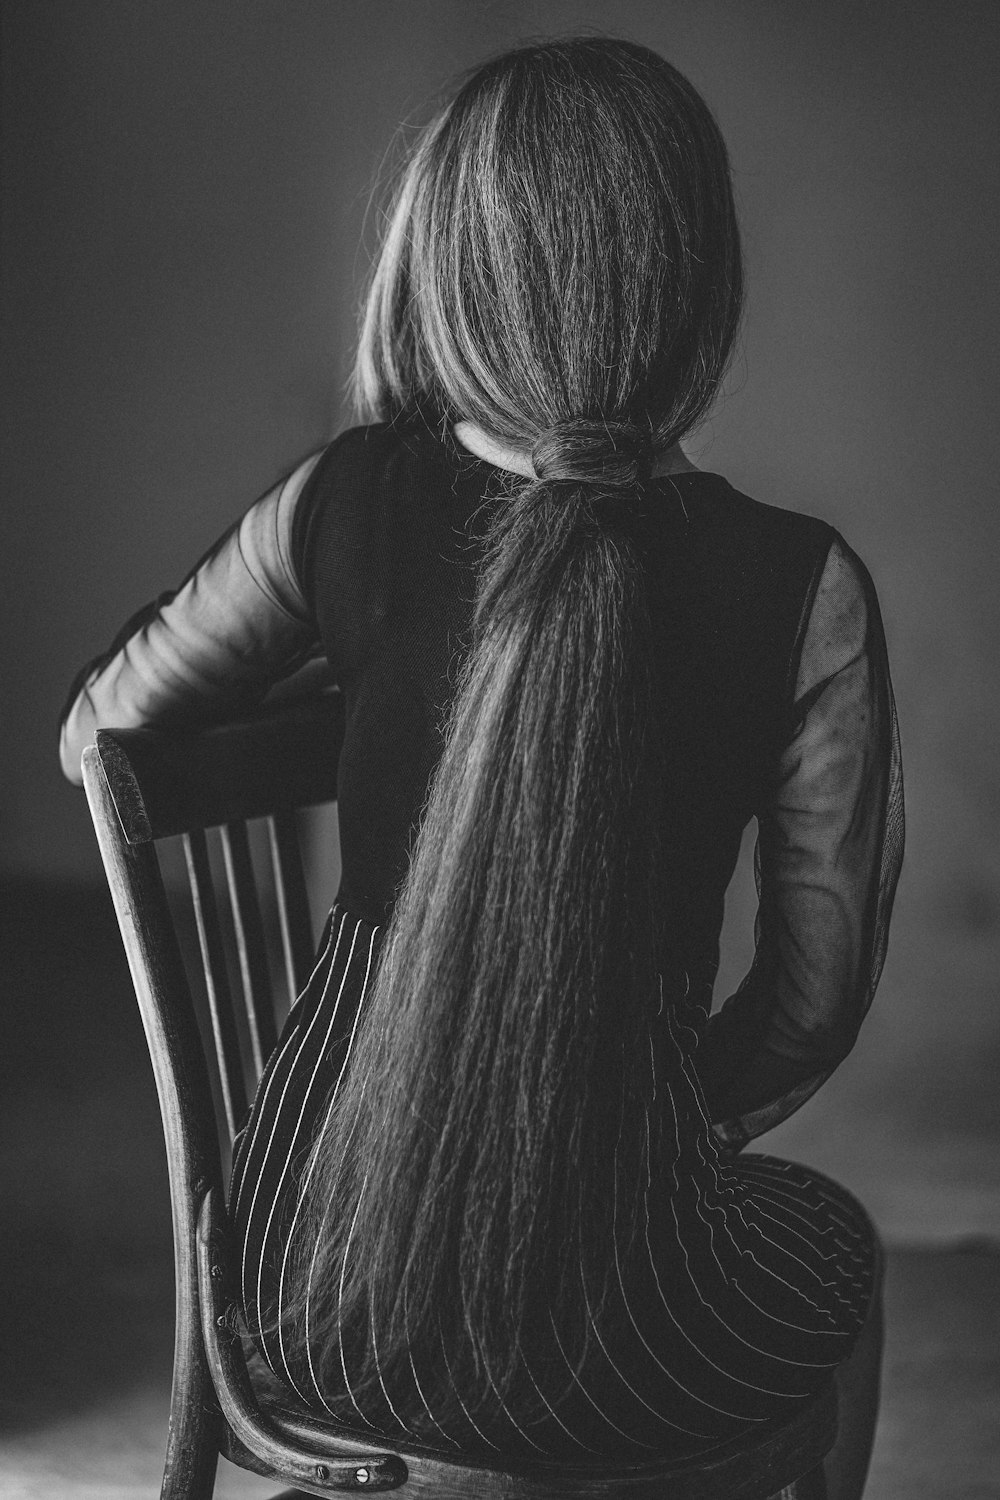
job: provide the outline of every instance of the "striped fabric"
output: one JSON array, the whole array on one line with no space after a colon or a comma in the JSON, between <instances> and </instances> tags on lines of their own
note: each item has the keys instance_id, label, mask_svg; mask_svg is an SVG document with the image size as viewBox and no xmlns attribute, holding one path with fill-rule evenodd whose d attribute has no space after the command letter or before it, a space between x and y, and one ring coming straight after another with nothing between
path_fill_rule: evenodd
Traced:
<instances>
[{"instance_id":1,"label":"striped fabric","mask_svg":"<svg viewBox=\"0 0 1000 1500\"><path fill-rule=\"evenodd\" d=\"M839 1186L797 1165L758 1155L725 1161L708 1122L694 1061L706 1011L704 990L677 1014L661 1000L650 1034L651 1089L646 1118L644 1224L639 1253L618 1266L618 1304L593 1323L595 1356L557 1409L549 1394L565 1384L567 1367L554 1323L547 1350L526 1372L550 1414L530 1424L499 1401L492 1412L467 1412L461 1429L441 1423L431 1375L419 1349L411 1350L411 1381L384 1392L378 1407L358 1404L342 1351L341 1380L333 1390L318 1380L316 1350L295 1359L277 1330L287 1271L311 1141L347 1068L377 958L380 930L337 902L329 915L313 974L291 1013L262 1081L246 1128L237 1142L231 1190L231 1214L240 1250L241 1297L247 1322L270 1368L308 1405L385 1435L464 1452L557 1458L699 1452L784 1414L819 1388L849 1352L866 1316L874 1255L871 1227L861 1207ZM660 1152L650 1150L651 1110L661 1111Z\"/></svg>"}]
</instances>

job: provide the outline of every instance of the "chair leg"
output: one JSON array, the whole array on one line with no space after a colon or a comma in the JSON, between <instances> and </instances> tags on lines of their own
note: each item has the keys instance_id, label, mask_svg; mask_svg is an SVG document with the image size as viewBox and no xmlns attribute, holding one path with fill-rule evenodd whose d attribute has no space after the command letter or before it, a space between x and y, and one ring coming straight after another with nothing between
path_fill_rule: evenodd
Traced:
<instances>
[{"instance_id":1,"label":"chair leg","mask_svg":"<svg viewBox=\"0 0 1000 1500\"><path fill-rule=\"evenodd\" d=\"M193 1366L179 1371L176 1359L167 1445L161 1489L161 1500L212 1500L219 1454L219 1425L221 1420L209 1374L203 1363L195 1361Z\"/></svg>"}]
</instances>

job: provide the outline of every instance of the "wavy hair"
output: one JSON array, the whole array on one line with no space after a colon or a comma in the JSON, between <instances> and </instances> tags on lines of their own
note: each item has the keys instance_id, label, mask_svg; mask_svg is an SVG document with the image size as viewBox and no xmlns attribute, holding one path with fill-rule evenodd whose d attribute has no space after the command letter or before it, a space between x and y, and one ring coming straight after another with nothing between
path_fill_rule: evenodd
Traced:
<instances>
[{"instance_id":1,"label":"wavy hair","mask_svg":"<svg viewBox=\"0 0 1000 1500\"><path fill-rule=\"evenodd\" d=\"M691 85L656 53L624 41L586 37L523 47L480 66L420 136L402 175L367 298L354 379L360 415L390 421L418 409L444 425L465 419L532 454L535 479L512 485L492 510L478 576L472 633L444 726L444 745L381 949L350 1063L309 1159L286 1279L285 1349L310 1358L331 1410L348 1420L419 1352L440 1418L493 1409L498 1395L529 1416L538 1396L524 1376L539 1327L555 1325L570 1368L585 1363L593 1329L576 1280L560 1274L564 1258L579 1264L591 1312L606 1306L611 1270L628 1252L638 1220L640 1149L617 1150L643 1095L655 967L657 738L670 728L651 701L649 621L636 519L653 462L704 414L722 379L741 315L741 255L725 145L711 113ZM435 1438L416 1397L406 1425Z\"/></svg>"}]
</instances>

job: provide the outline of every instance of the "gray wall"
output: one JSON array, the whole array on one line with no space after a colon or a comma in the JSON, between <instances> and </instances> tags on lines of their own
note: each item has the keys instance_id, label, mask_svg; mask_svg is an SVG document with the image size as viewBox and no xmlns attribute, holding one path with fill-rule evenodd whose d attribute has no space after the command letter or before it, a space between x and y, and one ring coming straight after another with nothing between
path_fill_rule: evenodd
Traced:
<instances>
[{"instance_id":1,"label":"gray wall","mask_svg":"<svg viewBox=\"0 0 1000 1500\"><path fill-rule=\"evenodd\" d=\"M54 720L71 675L141 602L174 582L237 512L341 422L368 187L397 121L484 52L533 33L604 25L664 51L715 106L732 149L748 255L751 316L728 396L693 445L694 456L758 497L827 516L867 560L880 590L894 669L907 775L910 840L893 947L865 1058L848 1063L836 1085L845 1101L893 1099L885 1160L897 1163L931 1122L950 1119L970 1162L997 1121L998 826L997 588L997 79L1000 9L991 4L642 0L631 3L373 3L11 0L3 7L5 413L2 512L5 756L0 792L0 861L7 872L98 878L83 798L60 781ZM828 1150L852 1153L850 1129L803 1111ZM745 952L745 933L731 950L730 971ZM960 1190L965 1166L946 1169Z\"/></svg>"}]
</instances>

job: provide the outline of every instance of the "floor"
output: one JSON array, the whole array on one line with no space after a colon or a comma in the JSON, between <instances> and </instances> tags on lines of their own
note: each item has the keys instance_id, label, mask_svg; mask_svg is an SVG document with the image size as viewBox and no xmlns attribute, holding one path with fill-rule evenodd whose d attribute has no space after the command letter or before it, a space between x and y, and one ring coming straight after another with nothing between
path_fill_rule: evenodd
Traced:
<instances>
[{"instance_id":1,"label":"floor","mask_svg":"<svg viewBox=\"0 0 1000 1500\"><path fill-rule=\"evenodd\" d=\"M157 1495L165 1431L172 1339L172 1287L165 1171L155 1097L127 973L104 892L22 887L7 893L0 914L0 991L4 996L6 1043L0 1062L0 1182L9 1230L0 1249L2 1281L11 1291L0 1363L0 1496L6 1499L151 1500ZM1000 1500L1000 1237L992 1234L998 1208L988 1166L978 1182L965 1136L939 1163L922 1158L923 1190L915 1164L901 1205L875 1181L891 1154L891 1137L868 1125L873 1191L856 1181L866 1122L849 1087L841 1109L800 1130L799 1142L843 1158L867 1202L876 1199L889 1246L887 1293L888 1338L882 1413L867 1500ZM222 1465L217 1493L222 1500L273 1495L277 1487ZM964 1183L950 1181L948 1161L968 1159Z\"/></svg>"}]
</instances>

